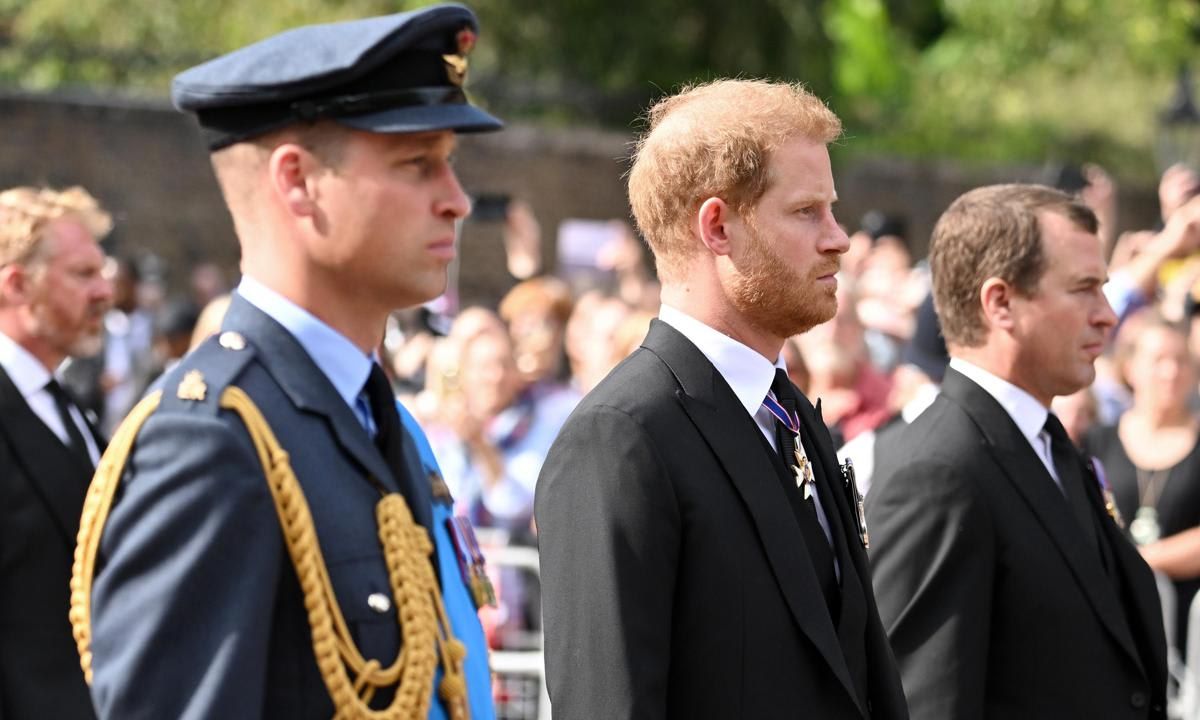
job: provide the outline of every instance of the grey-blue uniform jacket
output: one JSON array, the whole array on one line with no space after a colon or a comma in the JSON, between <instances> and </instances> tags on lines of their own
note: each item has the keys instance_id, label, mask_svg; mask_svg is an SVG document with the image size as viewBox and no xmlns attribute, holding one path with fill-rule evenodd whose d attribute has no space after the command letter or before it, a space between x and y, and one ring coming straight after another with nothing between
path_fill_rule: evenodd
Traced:
<instances>
[{"instance_id":1,"label":"grey-blue uniform jacket","mask_svg":"<svg viewBox=\"0 0 1200 720\"><path fill-rule=\"evenodd\" d=\"M458 636L468 644L467 671L473 718L491 718L485 648L479 623L441 527L437 533L429 473L437 470L407 416L404 454L409 481L399 483L353 412L290 333L260 310L235 294L222 328L246 339L241 350L210 339L162 380L163 403L144 425L131 454L101 541L92 601L93 699L101 718L175 718L330 718L334 710L314 660L310 630L300 588L284 543L274 503L246 429L237 414L217 409L223 388L236 384L252 397L288 454L311 511L331 581L348 625L363 656L389 664L397 655L401 641L394 610L371 608L367 599L374 594L392 595L376 529L375 510L382 486L391 491L408 490L406 498L418 522L435 533L443 593ZM199 369L208 388L203 401L181 400L175 394L182 376ZM442 716L436 697L430 717Z\"/></svg>"}]
</instances>

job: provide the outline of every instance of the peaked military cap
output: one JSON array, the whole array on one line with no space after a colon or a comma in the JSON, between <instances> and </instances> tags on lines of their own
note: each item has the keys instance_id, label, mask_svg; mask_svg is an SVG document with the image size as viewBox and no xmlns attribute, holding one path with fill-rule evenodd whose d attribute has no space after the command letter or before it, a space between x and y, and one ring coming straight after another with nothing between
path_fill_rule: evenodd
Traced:
<instances>
[{"instance_id":1,"label":"peaked military cap","mask_svg":"<svg viewBox=\"0 0 1200 720\"><path fill-rule=\"evenodd\" d=\"M469 103L462 87L466 77L467 57L475 42L479 26L473 13L462 5L447 4L386 16L296 28L196 66L174 77L171 99L179 110L196 114L209 148L213 151L290 125L327 119L352 128L381 133L411 133L446 129L464 132L496 130L503 126L499 120Z\"/></svg>"}]
</instances>

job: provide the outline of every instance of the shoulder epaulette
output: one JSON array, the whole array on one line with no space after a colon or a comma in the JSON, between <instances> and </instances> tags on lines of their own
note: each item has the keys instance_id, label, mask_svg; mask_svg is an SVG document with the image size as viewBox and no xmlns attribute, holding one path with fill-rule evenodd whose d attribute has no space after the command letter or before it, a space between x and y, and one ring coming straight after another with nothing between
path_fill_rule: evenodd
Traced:
<instances>
[{"instance_id":1,"label":"shoulder epaulette","mask_svg":"<svg viewBox=\"0 0 1200 720\"><path fill-rule=\"evenodd\" d=\"M224 389L233 384L256 355L255 348L237 331L225 331L206 340L194 350L157 385L163 394L158 410L168 412L185 408L189 411L208 410L215 415L219 410L219 400Z\"/></svg>"}]
</instances>

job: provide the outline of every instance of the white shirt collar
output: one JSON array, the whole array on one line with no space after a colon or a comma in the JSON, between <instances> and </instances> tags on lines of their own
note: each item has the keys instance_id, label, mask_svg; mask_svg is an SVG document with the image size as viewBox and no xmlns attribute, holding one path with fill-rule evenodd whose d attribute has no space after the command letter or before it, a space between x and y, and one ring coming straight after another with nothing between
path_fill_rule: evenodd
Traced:
<instances>
[{"instance_id":1,"label":"white shirt collar","mask_svg":"<svg viewBox=\"0 0 1200 720\"><path fill-rule=\"evenodd\" d=\"M950 361L949 366L967 377L981 387L997 401L1011 417L1021 432L1036 449L1039 444L1037 438L1042 431L1049 413L1048 409L1024 390L966 360L954 356Z\"/></svg>"},{"instance_id":2,"label":"white shirt collar","mask_svg":"<svg viewBox=\"0 0 1200 720\"><path fill-rule=\"evenodd\" d=\"M244 274L236 291L240 296L278 322L297 340L318 367L329 379L338 393L351 408L355 408L357 398L363 390L371 369L372 358L364 353L346 337L307 311L250 276Z\"/></svg>"},{"instance_id":3,"label":"white shirt collar","mask_svg":"<svg viewBox=\"0 0 1200 720\"><path fill-rule=\"evenodd\" d=\"M757 413L774 379L776 368L787 370L781 357L773 364L756 351L669 305L664 304L660 306L659 319L677 330L696 346L724 378L740 402L752 417Z\"/></svg>"},{"instance_id":4,"label":"white shirt collar","mask_svg":"<svg viewBox=\"0 0 1200 720\"><path fill-rule=\"evenodd\" d=\"M27 399L33 394L44 389L52 376L45 366L23 347L0 331L0 364L22 396Z\"/></svg>"}]
</instances>

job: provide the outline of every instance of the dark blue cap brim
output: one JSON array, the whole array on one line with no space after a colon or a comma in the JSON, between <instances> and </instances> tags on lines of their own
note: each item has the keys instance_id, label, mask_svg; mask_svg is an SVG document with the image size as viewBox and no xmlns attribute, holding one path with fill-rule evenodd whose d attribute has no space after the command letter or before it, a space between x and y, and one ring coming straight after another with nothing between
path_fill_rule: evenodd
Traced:
<instances>
[{"instance_id":1,"label":"dark blue cap brim","mask_svg":"<svg viewBox=\"0 0 1200 720\"><path fill-rule=\"evenodd\" d=\"M360 115L335 117L329 118L339 124L356 129L378 133L414 133L447 130L464 133L495 131L503 128L503 122L475 106L467 104L443 104L437 105L392 108L378 112Z\"/></svg>"}]
</instances>

